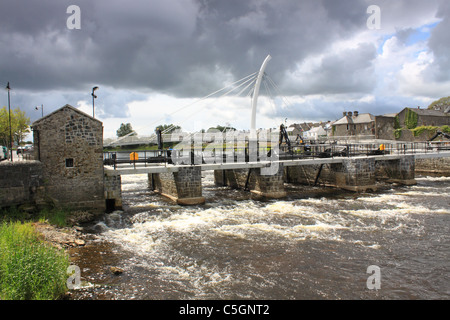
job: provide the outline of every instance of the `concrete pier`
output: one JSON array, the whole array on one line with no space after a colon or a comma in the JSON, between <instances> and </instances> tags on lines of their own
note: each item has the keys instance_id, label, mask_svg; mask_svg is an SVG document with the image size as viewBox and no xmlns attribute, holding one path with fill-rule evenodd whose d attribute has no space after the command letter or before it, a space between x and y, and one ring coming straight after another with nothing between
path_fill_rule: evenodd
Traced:
<instances>
[{"instance_id":1,"label":"concrete pier","mask_svg":"<svg viewBox=\"0 0 450 320\"><path fill-rule=\"evenodd\" d=\"M377 190L376 184L375 173L375 158L362 158L360 159L345 159L339 169L339 166L336 166L336 186L342 189L357 192L362 192L373 191L373 192Z\"/></svg>"},{"instance_id":2,"label":"concrete pier","mask_svg":"<svg viewBox=\"0 0 450 320\"><path fill-rule=\"evenodd\" d=\"M415 157L412 155L409 156L405 156L397 159L385 160L380 160L376 162L376 169L377 179L392 183L396 183L406 185L416 185L415 174Z\"/></svg>"},{"instance_id":3,"label":"concrete pier","mask_svg":"<svg viewBox=\"0 0 450 320\"><path fill-rule=\"evenodd\" d=\"M343 189L356 192L376 191L375 168L375 158L344 158L340 163L326 163L314 165L294 166L286 167L285 174L285 181L288 183L310 185L321 185L333 187L337 187Z\"/></svg>"},{"instance_id":4,"label":"concrete pier","mask_svg":"<svg viewBox=\"0 0 450 320\"><path fill-rule=\"evenodd\" d=\"M205 203L205 199L202 195L201 172L201 168L197 166L192 166L190 167L181 167L177 172L153 173L149 174L149 186L155 191L181 205L196 205Z\"/></svg>"},{"instance_id":5,"label":"concrete pier","mask_svg":"<svg viewBox=\"0 0 450 320\"><path fill-rule=\"evenodd\" d=\"M267 198L278 199L286 196L284 185L284 168L282 164L280 164L275 174L267 175L262 174L261 168L236 169L218 170L214 170L214 174L215 184L218 186L228 186L237 189L244 189Z\"/></svg>"}]
</instances>

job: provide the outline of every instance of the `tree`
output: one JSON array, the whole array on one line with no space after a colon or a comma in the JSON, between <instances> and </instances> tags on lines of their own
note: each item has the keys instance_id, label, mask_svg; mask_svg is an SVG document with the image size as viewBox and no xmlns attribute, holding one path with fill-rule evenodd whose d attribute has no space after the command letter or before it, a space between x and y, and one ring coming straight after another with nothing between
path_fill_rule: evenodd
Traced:
<instances>
[{"instance_id":1,"label":"tree","mask_svg":"<svg viewBox=\"0 0 450 320\"><path fill-rule=\"evenodd\" d=\"M135 135L134 131L130 123L124 124L125 123L121 123L120 127L116 132L117 137L120 137L118 138L128 135Z\"/></svg>"},{"instance_id":2,"label":"tree","mask_svg":"<svg viewBox=\"0 0 450 320\"><path fill-rule=\"evenodd\" d=\"M12 141L19 145L30 131L30 118L26 117L25 112L20 110L20 108L15 108L17 109L11 110L11 123ZM10 136L9 119L8 108L4 107L0 109L0 144L7 146L9 146Z\"/></svg>"},{"instance_id":3,"label":"tree","mask_svg":"<svg viewBox=\"0 0 450 320\"><path fill-rule=\"evenodd\" d=\"M159 129L166 134L169 134L178 129L181 129L181 127L176 125L170 124L165 124L163 125L159 125L156 127L155 128L155 132L157 128L158 129Z\"/></svg>"},{"instance_id":4,"label":"tree","mask_svg":"<svg viewBox=\"0 0 450 320\"><path fill-rule=\"evenodd\" d=\"M435 101L429 105L428 109L433 110L438 110L444 112L450 107L450 96L448 97L444 97L436 101Z\"/></svg>"},{"instance_id":5,"label":"tree","mask_svg":"<svg viewBox=\"0 0 450 320\"><path fill-rule=\"evenodd\" d=\"M236 131L236 129L232 127L227 124L226 126L217 125L216 127L212 127L208 129L208 133L209 132L212 130L217 130L221 132L232 131Z\"/></svg>"}]
</instances>

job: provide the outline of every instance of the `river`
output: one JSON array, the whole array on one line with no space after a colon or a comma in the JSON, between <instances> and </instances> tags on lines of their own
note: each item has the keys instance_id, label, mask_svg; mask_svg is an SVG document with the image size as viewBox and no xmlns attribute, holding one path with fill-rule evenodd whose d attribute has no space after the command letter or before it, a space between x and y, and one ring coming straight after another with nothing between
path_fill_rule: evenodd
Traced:
<instances>
[{"instance_id":1,"label":"river","mask_svg":"<svg viewBox=\"0 0 450 320\"><path fill-rule=\"evenodd\" d=\"M214 186L213 174L205 171L202 180L206 205L187 207L178 206L147 189L147 175L122 176L124 210L111 213L86 229L91 239L86 246L71 250L72 262L80 267L83 288L71 291L74 299L138 299L253 299L257 300L350 299L450 299L450 177L419 176L415 186L406 187L381 184L377 193L356 194L329 188L287 185L288 197L282 200L264 200L249 192ZM369 266L379 266L378 290L368 289ZM108 270L112 266L122 268L123 274L115 275Z\"/></svg>"}]
</instances>

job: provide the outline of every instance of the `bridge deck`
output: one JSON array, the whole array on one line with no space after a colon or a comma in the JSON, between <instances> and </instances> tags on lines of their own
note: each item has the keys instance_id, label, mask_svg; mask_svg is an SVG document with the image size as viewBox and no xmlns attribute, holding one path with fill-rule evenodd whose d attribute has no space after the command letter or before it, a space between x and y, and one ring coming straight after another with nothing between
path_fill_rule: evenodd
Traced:
<instances>
[{"instance_id":1,"label":"bridge deck","mask_svg":"<svg viewBox=\"0 0 450 320\"><path fill-rule=\"evenodd\" d=\"M314 165L337 163L341 163L345 160L350 159L358 159L373 158L376 160L393 160L400 159L401 157L413 155L417 159L435 158L450 157L450 152L429 152L427 153L410 153L394 155L382 155L366 156L344 157L323 158L305 159L281 160L271 162L267 161L257 162L236 162L228 163L206 164L199 164L193 166L200 166L202 171L215 170L242 169L258 168L269 167L273 163L277 162L286 167L291 166ZM131 164L118 167L115 169L105 166L105 174L110 175L125 175L140 174L157 173L176 172L183 167L190 167L193 165L178 165L162 164L146 166L143 164Z\"/></svg>"}]
</instances>

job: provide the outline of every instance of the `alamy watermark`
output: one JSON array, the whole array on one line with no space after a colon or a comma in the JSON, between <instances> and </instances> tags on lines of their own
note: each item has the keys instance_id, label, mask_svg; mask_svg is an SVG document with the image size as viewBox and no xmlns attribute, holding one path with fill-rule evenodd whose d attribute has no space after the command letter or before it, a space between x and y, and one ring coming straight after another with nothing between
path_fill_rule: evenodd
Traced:
<instances>
[{"instance_id":1,"label":"alamy watermark","mask_svg":"<svg viewBox=\"0 0 450 320\"><path fill-rule=\"evenodd\" d=\"M377 30L381 29L381 10L379 6L375 5L370 5L367 9L367 14L370 14L366 24L368 29L373 30Z\"/></svg>"},{"instance_id":2,"label":"alamy watermark","mask_svg":"<svg viewBox=\"0 0 450 320\"><path fill-rule=\"evenodd\" d=\"M67 288L71 290L74 289L80 288L81 284L81 272L80 268L76 265L71 265L67 268L66 272L69 276L66 282Z\"/></svg>"},{"instance_id":3,"label":"alamy watermark","mask_svg":"<svg viewBox=\"0 0 450 320\"><path fill-rule=\"evenodd\" d=\"M81 10L79 6L75 5L69 5L71 6L67 7L66 13L71 15L67 18L66 25L69 30L77 29L81 29Z\"/></svg>"},{"instance_id":4,"label":"alamy watermark","mask_svg":"<svg viewBox=\"0 0 450 320\"><path fill-rule=\"evenodd\" d=\"M367 269L366 273L371 274L367 279L366 284L367 288L370 290L379 290L381 287L381 271L380 267L375 265L370 265Z\"/></svg>"},{"instance_id":5,"label":"alamy watermark","mask_svg":"<svg viewBox=\"0 0 450 320\"><path fill-rule=\"evenodd\" d=\"M279 151L278 136L269 130L259 130L257 135L252 139L246 133L235 131L229 131L225 133L218 130L212 130L206 133L196 133L192 134L176 131L170 134L172 141L182 141L174 147L171 155L171 159L174 164L183 165L198 165L203 163L210 164L219 164L239 162L267 162L261 169L261 175L274 175L278 172L279 164Z\"/></svg>"}]
</instances>

